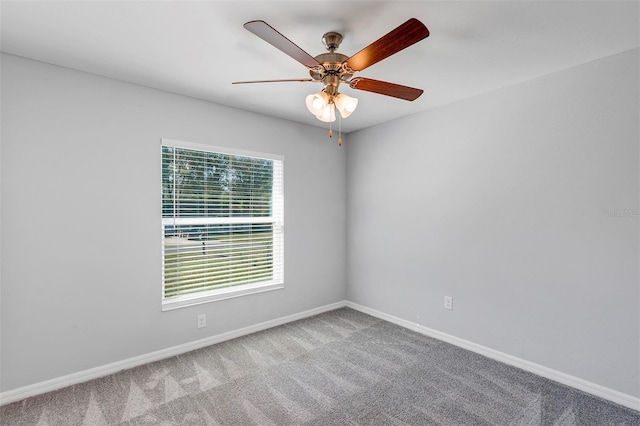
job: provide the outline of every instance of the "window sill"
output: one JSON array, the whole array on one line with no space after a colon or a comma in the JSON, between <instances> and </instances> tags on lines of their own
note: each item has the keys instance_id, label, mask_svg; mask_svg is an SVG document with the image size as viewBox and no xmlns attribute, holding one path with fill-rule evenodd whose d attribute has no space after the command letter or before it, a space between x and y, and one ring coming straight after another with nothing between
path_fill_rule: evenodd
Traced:
<instances>
[{"instance_id":1,"label":"window sill","mask_svg":"<svg viewBox=\"0 0 640 426\"><path fill-rule=\"evenodd\" d=\"M285 284L270 282L262 283L250 284L239 286L233 286L211 291L204 293L198 293L189 295L174 297L162 301L162 311L166 311L207 303L264 292L283 289Z\"/></svg>"}]
</instances>

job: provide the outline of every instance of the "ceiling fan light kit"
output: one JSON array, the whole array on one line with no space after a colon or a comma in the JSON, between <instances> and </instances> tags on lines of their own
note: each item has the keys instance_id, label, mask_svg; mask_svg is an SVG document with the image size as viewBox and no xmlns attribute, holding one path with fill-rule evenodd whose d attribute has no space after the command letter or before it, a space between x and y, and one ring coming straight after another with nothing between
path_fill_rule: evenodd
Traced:
<instances>
[{"instance_id":1,"label":"ceiling fan light kit","mask_svg":"<svg viewBox=\"0 0 640 426\"><path fill-rule=\"evenodd\" d=\"M339 113L339 118L347 118L354 112L358 104L358 99L339 92L339 85L344 82L352 89L376 93L409 101L416 100L424 90L387 82L360 77L352 78L354 74L408 47L429 36L429 32L425 25L414 17L404 23L360 51L350 57L337 52L343 37L339 32L328 32L323 35L322 40L328 52L313 57L265 22L260 20L250 21L244 24L245 28L308 68L311 79L296 79L235 82L234 84L273 82L321 82L324 87L320 92L308 95L305 100L306 107L320 121L331 123L336 120L336 108ZM328 135L332 136L331 127ZM341 146L341 137L338 142Z\"/></svg>"},{"instance_id":2,"label":"ceiling fan light kit","mask_svg":"<svg viewBox=\"0 0 640 426\"><path fill-rule=\"evenodd\" d=\"M339 111L341 117L346 118L350 116L356 108L358 103L358 99L341 93L333 96L328 95L324 90L317 93L308 95L305 101L308 110L321 121L326 122L332 122L336 120L335 109Z\"/></svg>"}]
</instances>

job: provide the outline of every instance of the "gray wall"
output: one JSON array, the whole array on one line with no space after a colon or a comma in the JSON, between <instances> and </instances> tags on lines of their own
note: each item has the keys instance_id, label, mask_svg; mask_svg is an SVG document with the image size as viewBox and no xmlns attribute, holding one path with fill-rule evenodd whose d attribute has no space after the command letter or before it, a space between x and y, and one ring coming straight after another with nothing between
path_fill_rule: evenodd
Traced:
<instances>
[{"instance_id":1,"label":"gray wall","mask_svg":"<svg viewBox=\"0 0 640 426\"><path fill-rule=\"evenodd\" d=\"M640 396L639 216L639 54L634 50L368 129L350 134L348 164L348 300L563 372L635 396ZM444 295L454 296L454 311L443 310ZM607 210L622 210L622 217L609 217Z\"/></svg>"},{"instance_id":2,"label":"gray wall","mask_svg":"<svg viewBox=\"0 0 640 426\"><path fill-rule=\"evenodd\" d=\"M346 151L327 138L325 130L284 121L8 55L2 55L2 240L1 373L3 391L58 377L344 300L346 295L346 168ZM160 141L162 137L285 155L285 289L161 313ZM196 329L196 315L207 313L207 328Z\"/></svg>"}]
</instances>

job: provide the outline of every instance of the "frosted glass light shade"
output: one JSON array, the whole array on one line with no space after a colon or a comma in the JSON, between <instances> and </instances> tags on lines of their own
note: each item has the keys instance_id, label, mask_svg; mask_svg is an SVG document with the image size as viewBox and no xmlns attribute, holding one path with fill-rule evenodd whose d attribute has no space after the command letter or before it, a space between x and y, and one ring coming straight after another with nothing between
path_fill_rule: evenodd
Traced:
<instances>
[{"instance_id":1,"label":"frosted glass light shade","mask_svg":"<svg viewBox=\"0 0 640 426\"><path fill-rule=\"evenodd\" d=\"M358 102L357 98L350 97L344 94L340 93L334 97L334 102L342 117L342 118L346 118L350 116L352 112L356 109Z\"/></svg>"},{"instance_id":2,"label":"frosted glass light shade","mask_svg":"<svg viewBox=\"0 0 640 426\"><path fill-rule=\"evenodd\" d=\"M335 107L333 103L326 105L321 113L315 116L321 121L326 122L332 122L336 120Z\"/></svg>"},{"instance_id":3,"label":"frosted glass light shade","mask_svg":"<svg viewBox=\"0 0 640 426\"><path fill-rule=\"evenodd\" d=\"M317 116L323 114L325 107L329 105L330 97L326 92L322 91L315 94L308 95L306 98L305 103L308 109L313 115Z\"/></svg>"}]
</instances>

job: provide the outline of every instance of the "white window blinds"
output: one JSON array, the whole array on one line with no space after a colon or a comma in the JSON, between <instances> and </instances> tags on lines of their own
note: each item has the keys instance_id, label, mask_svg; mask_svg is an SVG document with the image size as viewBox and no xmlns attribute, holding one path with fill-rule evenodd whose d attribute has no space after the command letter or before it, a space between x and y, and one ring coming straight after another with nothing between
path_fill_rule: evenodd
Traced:
<instances>
[{"instance_id":1,"label":"white window blinds","mask_svg":"<svg viewBox=\"0 0 640 426\"><path fill-rule=\"evenodd\" d=\"M217 150L195 149L178 145L175 141L162 140L162 214L163 236L163 303L191 304L196 299L196 303L237 295L234 289L259 289L265 286L283 284L283 159L272 156L251 156Z\"/></svg>"}]
</instances>

